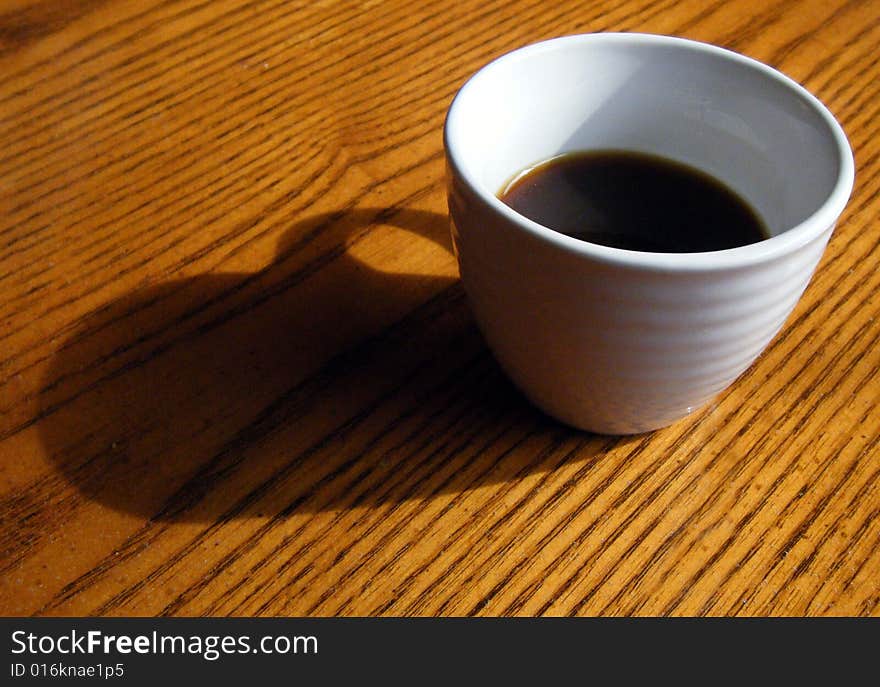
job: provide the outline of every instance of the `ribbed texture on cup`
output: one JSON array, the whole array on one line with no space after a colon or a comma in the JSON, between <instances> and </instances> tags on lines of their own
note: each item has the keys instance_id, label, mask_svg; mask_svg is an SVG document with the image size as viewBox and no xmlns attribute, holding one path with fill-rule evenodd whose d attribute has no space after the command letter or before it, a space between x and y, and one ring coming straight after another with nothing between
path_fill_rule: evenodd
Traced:
<instances>
[{"instance_id":1,"label":"ribbed texture on cup","mask_svg":"<svg viewBox=\"0 0 880 687\"><path fill-rule=\"evenodd\" d=\"M477 320L497 359L518 387L542 410L570 425L600 433L625 434L642 432L665 426L695 410L731 384L757 358L781 328L807 286L832 229L796 251L757 264L730 269L685 271L641 269L632 265L607 264L522 235L513 236L488 221L479 229L456 235L462 278Z\"/></svg>"}]
</instances>

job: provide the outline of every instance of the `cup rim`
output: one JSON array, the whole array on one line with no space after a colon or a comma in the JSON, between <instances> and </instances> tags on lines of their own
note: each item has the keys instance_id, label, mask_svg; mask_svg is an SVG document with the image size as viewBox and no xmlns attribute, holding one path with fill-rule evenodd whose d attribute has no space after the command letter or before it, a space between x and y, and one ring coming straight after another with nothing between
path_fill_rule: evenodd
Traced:
<instances>
[{"instance_id":1,"label":"cup rim","mask_svg":"<svg viewBox=\"0 0 880 687\"><path fill-rule=\"evenodd\" d=\"M610 264L660 270L689 271L732 268L765 262L792 252L816 239L835 224L849 200L854 182L854 162L851 147L839 122L821 101L797 82L769 65L731 50L703 42L678 37L643 33L607 32L568 35L538 42L510 51L486 64L472 75L457 92L448 110L444 124L443 137L447 160L453 171L492 212L534 237L572 253ZM838 174L834 186L818 209L801 222L777 235L752 244L717 251L678 253L638 251L595 244L557 232L516 212L478 182L461 159L455 140L455 129L459 126L461 102L471 90L478 87L479 78L499 65L528 58L536 54L574 43L588 43L601 42L638 45L661 45L710 54L745 66L782 85L806 102L825 124L836 149L838 161Z\"/></svg>"}]
</instances>

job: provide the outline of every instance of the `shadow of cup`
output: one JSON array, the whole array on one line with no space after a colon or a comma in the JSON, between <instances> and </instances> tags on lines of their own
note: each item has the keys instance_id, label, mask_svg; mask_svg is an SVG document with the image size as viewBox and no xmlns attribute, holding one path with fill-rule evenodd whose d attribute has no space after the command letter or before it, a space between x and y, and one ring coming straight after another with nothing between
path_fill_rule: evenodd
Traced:
<instances>
[{"instance_id":1,"label":"shadow of cup","mask_svg":"<svg viewBox=\"0 0 880 687\"><path fill-rule=\"evenodd\" d=\"M571 432L529 406L497 367L472 321L460 284L455 278L381 272L356 259L341 240L334 249L304 266L290 259L309 238L322 231L352 238L379 224L395 225L448 248L447 218L433 213L411 210L363 209L308 219L289 229L272 264L257 273L205 275L164 283L127 294L88 314L58 349L45 380L38 428L47 453L67 482L93 501L146 518L204 521L266 513L312 511L427 496L438 491L457 491L547 468L548 457L526 449L501 458L476 440L510 433ZM30 501L45 503L46 491L22 495L22 508ZM608 441L595 438L594 455Z\"/></svg>"}]
</instances>

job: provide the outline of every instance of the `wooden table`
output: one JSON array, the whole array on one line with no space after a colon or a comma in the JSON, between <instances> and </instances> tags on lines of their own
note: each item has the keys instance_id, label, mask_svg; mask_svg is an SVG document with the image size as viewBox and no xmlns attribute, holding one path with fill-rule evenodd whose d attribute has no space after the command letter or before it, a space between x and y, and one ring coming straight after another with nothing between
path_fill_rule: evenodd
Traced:
<instances>
[{"instance_id":1,"label":"wooden table","mask_svg":"<svg viewBox=\"0 0 880 687\"><path fill-rule=\"evenodd\" d=\"M880 351L879 126L880 7L872 0L580 2L177 2L153 0L7 0L0 14L0 218L0 384L0 615L200 615L880 615ZM494 57L521 45L562 34L611 30L673 34L716 43L767 62L805 84L838 116L852 141L857 164L856 188L808 292L772 346L729 390L696 415L650 435L618 438L580 434L542 415L525 402L500 372L472 320L449 248L441 128L450 99L469 74Z\"/></svg>"}]
</instances>

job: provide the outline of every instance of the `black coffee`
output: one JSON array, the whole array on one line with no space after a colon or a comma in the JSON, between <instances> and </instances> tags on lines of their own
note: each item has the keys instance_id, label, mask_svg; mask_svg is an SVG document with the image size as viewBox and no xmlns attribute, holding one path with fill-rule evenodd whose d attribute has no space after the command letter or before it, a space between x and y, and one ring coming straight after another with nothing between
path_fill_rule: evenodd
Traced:
<instances>
[{"instance_id":1,"label":"black coffee","mask_svg":"<svg viewBox=\"0 0 880 687\"><path fill-rule=\"evenodd\" d=\"M674 253L714 251L751 244L769 238L769 233L756 212L742 199L718 180L694 168L652 155L620 151L599 151L565 154L538 165L516 178L498 195L502 201L521 214L549 228L585 241L629 250Z\"/></svg>"}]
</instances>

